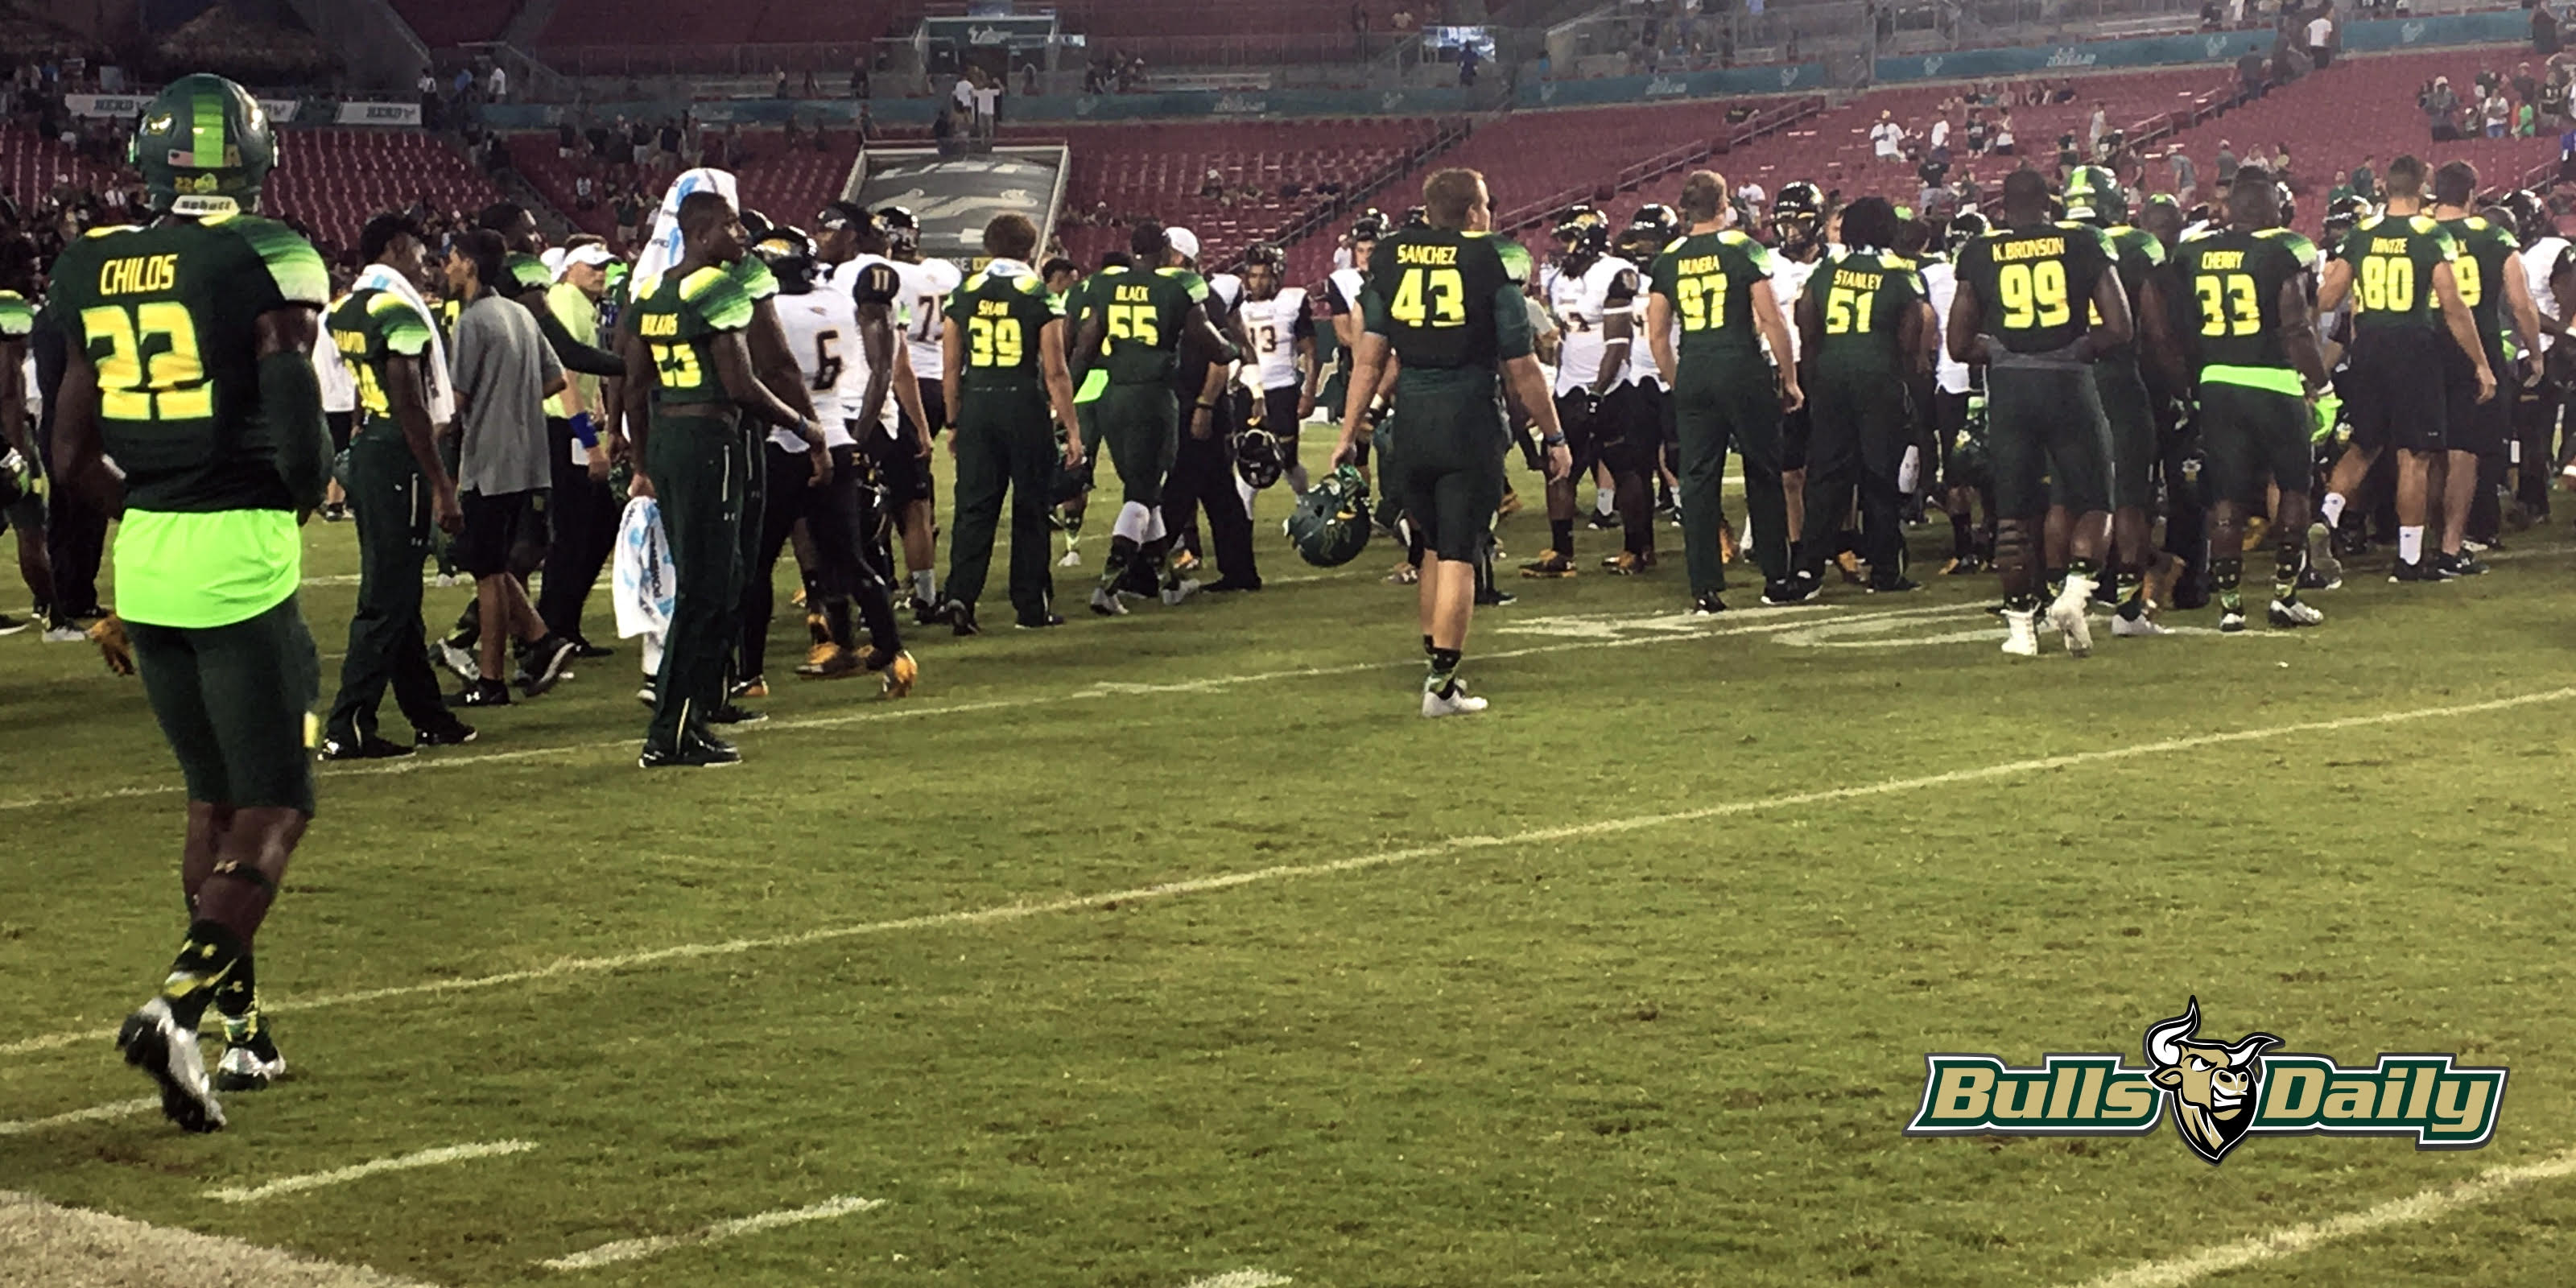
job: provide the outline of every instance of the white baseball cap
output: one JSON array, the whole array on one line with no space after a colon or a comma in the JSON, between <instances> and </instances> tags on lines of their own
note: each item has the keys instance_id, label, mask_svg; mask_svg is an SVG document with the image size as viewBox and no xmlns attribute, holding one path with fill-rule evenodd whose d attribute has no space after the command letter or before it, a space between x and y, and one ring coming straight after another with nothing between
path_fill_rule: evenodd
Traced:
<instances>
[{"instance_id":1,"label":"white baseball cap","mask_svg":"<svg viewBox=\"0 0 2576 1288\"><path fill-rule=\"evenodd\" d=\"M1178 227L1170 227L1165 230L1165 236L1168 246L1186 259L1196 262L1201 247L1199 240L1189 229Z\"/></svg>"},{"instance_id":2,"label":"white baseball cap","mask_svg":"<svg viewBox=\"0 0 2576 1288\"><path fill-rule=\"evenodd\" d=\"M569 269L577 265L604 266L616 258L606 245L599 243L590 243L565 251L551 249L546 252L556 279L560 281Z\"/></svg>"}]
</instances>

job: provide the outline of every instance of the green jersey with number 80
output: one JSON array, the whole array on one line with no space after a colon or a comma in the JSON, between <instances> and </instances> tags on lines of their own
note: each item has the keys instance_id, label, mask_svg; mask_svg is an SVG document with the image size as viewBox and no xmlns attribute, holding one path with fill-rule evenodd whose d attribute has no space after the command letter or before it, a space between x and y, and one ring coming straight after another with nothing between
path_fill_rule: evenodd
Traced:
<instances>
[{"instance_id":1,"label":"green jersey with number 80","mask_svg":"<svg viewBox=\"0 0 2576 1288\"><path fill-rule=\"evenodd\" d=\"M1684 363L1717 356L1748 357L1759 353L1760 338L1751 314L1752 288L1771 277L1775 264L1770 250L1739 231L1732 230L1694 235L1675 241L1653 260L1649 273L1649 291L1668 300L1679 331L1677 360Z\"/></svg>"},{"instance_id":2,"label":"green jersey with number 80","mask_svg":"<svg viewBox=\"0 0 2576 1288\"><path fill-rule=\"evenodd\" d=\"M1971 285L1982 306L1984 332L2000 341L2005 350L2017 353L2046 353L2066 347L2090 332L2091 299L2101 275L2112 270L2117 254L2102 230L2074 222L1997 229L1973 240L1960 250L1956 268L1957 279Z\"/></svg>"},{"instance_id":3,"label":"green jersey with number 80","mask_svg":"<svg viewBox=\"0 0 2576 1288\"><path fill-rule=\"evenodd\" d=\"M2343 244L2341 257L2353 266L2351 293L2355 325L2358 330L2407 329L2430 330L2439 327L2439 306L2432 278L2437 266L2457 259L2457 244L2439 222L2425 215L2381 216L2356 225Z\"/></svg>"}]
</instances>

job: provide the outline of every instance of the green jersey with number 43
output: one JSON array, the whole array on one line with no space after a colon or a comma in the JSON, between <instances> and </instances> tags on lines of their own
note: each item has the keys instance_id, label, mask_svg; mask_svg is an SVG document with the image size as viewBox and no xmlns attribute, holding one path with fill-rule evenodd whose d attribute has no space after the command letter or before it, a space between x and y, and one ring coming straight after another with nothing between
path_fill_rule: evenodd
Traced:
<instances>
[{"instance_id":1,"label":"green jersey with number 43","mask_svg":"<svg viewBox=\"0 0 2576 1288\"><path fill-rule=\"evenodd\" d=\"M1043 279L1022 264L997 261L971 276L948 299L944 315L962 330L964 368L958 375L964 388L1026 390L1042 379L1040 336L1046 324L1064 317L1062 303L1046 291ZM1079 286L1072 295L1084 294Z\"/></svg>"},{"instance_id":2,"label":"green jersey with number 43","mask_svg":"<svg viewBox=\"0 0 2576 1288\"><path fill-rule=\"evenodd\" d=\"M2090 331L2091 297L2102 274L2112 270L2117 253L2101 229L2079 223L2052 223L1994 230L1969 242L1958 254L1956 278L1972 286L1982 306L1985 333L1997 338L2005 349L2017 353L2044 353L2067 347Z\"/></svg>"},{"instance_id":3,"label":"green jersey with number 43","mask_svg":"<svg viewBox=\"0 0 2576 1288\"><path fill-rule=\"evenodd\" d=\"M1168 381L1176 369L1183 326L1191 306L1203 304L1210 294L1203 278L1186 269L1168 267L1149 271L1133 268L1112 268L1095 275L1086 285L1090 293L1085 307L1104 316L1105 364L1111 384L1154 384Z\"/></svg>"},{"instance_id":4,"label":"green jersey with number 43","mask_svg":"<svg viewBox=\"0 0 2576 1288\"><path fill-rule=\"evenodd\" d=\"M2282 227L2257 231L2221 230L2185 239L2174 253L2193 300L2197 322L2191 339L2203 382L2249 385L2297 396L2304 392L2303 378L2297 374L2280 337L2279 301L2284 287L2312 271L2318 259L2315 247L2298 233Z\"/></svg>"},{"instance_id":5,"label":"green jersey with number 43","mask_svg":"<svg viewBox=\"0 0 2576 1288\"><path fill-rule=\"evenodd\" d=\"M700 415L711 409L706 405L732 401L718 374L712 352L722 333L746 329L754 316L754 301L745 289L739 270L711 266L680 275L665 275L624 313L622 319L648 348L656 373L655 406L686 407Z\"/></svg>"},{"instance_id":6,"label":"green jersey with number 43","mask_svg":"<svg viewBox=\"0 0 2576 1288\"><path fill-rule=\"evenodd\" d=\"M2379 216L2356 225L2345 239L2340 257L2352 265L2353 277L2351 292L2357 330L2401 328L2428 330L2439 327L2439 305L2432 279L2436 266L2457 260L2457 244L2439 222L2423 214L2404 216Z\"/></svg>"},{"instance_id":7,"label":"green jersey with number 43","mask_svg":"<svg viewBox=\"0 0 2576 1288\"><path fill-rule=\"evenodd\" d=\"M1501 360L1528 354L1528 308L1521 303L1519 283L1526 279L1527 251L1514 242L1473 231L1414 228L1381 240L1374 249L1361 304L1368 331L1386 336L1404 370L1475 368L1495 370Z\"/></svg>"},{"instance_id":8,"label":"green jersey with number 43","mask_svg":"<svg viewBox=\"0 0 2576 1288\"><path fill-rule=\"evenodd\" d=\"M1809 280L1806 291L1817 299L1824 332L1816 357L1819 372L1828 376L1900 374L1904 358L1899 351L1902 318L1928 297L1913 260L1885 252L1844 250L1833 253Z\"/></svg>"},{"instance_id":9,"label":"green jersey with number 43","mask_svg":"<svg viewBox=\"0 0 2576 1288\"><path fill-rule=\"evenodd\" d=\"M328 304L329 273L313 247L282 223L251 216L212 216L143 227L93 230L64 250L54 265L48 307L97 372L99 429L103 448L125 474L128 507L153 512L290 511L296 506L276 465L283 435L298 428L280 424L259 405L255 319L285 306Z\"/></svg>"},{"instance_id":10,"label":"green jersey with number 43","mask_svg":"<svg viewBox=\"0 0 2576 1288\"><path fill-rule=\"evenodd\" d=\"M2502 309L2506 293L2504 274L2510 264L2513 271L2522 271L2517 261L2519 249L2512 235L2491 220L2475 215L2441 221L2442 227L2454 240L2458 256L2453 262L2454 281L2465 305L2471 310L2478 334L2491 346L2505 330Z\"/></svg>"},{"instance_id":11,"label":"green jersey with number 43","mask_svg":"<svg viewBox=\"0 0 2576 1288\"><path fill-rule=\"evenodd\" d=\"M422 358L429 352L432 333L429 318L399 295L372 289L357 291L333 306L326 323L355 385L359 411L367 423L391 423L392 409L386 390L385 364L392 355Z\"/></svg>"},{"instance_id":12,"label":"green jersey with number 43","mask_svg":"<svg viewBox=\"0 0 2576 1288\"><path fill-rule=\"evenodd\" d=\"M1655 258L1649 270L1649 290L1668 300L1679 328L1677 360L1684 363L1715 356L1744 357L1759 353L1760 338L1751 316L1751 287L1770 278L1774 270L1773 252L1745 234L1732 230L1688 236L1673 243Z\"/></svg>"}]
</instances>

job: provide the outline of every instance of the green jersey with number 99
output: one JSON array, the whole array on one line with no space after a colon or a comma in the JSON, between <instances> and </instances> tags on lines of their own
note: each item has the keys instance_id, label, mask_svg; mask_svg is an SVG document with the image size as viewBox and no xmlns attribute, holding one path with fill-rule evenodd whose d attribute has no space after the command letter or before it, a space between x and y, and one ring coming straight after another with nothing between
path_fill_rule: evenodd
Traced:
<instances>
[{"instance_id":1,"label":"green jersey with number 99","mask_svg":"<svg viewBox=\"0 0 2576 1288\"><path fill-rule=\"evenodd\" d=\"M2353 266L2352 294L2355 327L2360 330L2407 329L2431 330L2439 327L2439 305L2432 278L2437 266L2457 259L2457 245L2440 223L2426 215L2380 216L2356 225L2343 244L2341 257Z\"/></svg>"},{"instance_id":2,"label":"green jersey with number 99","mask_svg":"<svg viewBox=\"0 0 2576 1288\"><path fill-rule=\"evenodd\" d=\"M1997 229L1969 242L1958 254L1956 278L1972 286L1982 307L1984 331L2014 353L2045 353L2064 348L2090 332L2091 299L2101 275L2112 270L2118 255L2102 229L2070 222Z\"/></svg>"},{"instance_id":3,"label":"green jersey with number 99","mask_svg":"<svg viewBox=\"0 0 2576 1288\"><path fill-rule=\"evenodd\" d=\"M999 260L965 280L961 288L949 295L944 315L961 329L963 369L958 375L963 389L1024 390L1036 387L1042 378L1040 337L1045 325L1064 316L1062 301L1047 292L1042 278L1022 264Z\"/></svg>"},{"instance_id":4,"label":"green jersey with number 99","mask_svg":"<svg viewBox=\"0 0 2576 1288\"><path fill-rule=\"evenodd\" d=\"M1677 360L1684 363L1716 356L1745 357L1759 353L1760 339L1751 314L1752 287L1770 278L1775 266L1771 251L1740 231L1731 230L1687 236L1671 244L1653 260L1649 270L1649 291L1667 299L1679 330Z\"/></svg>"}]
</instances>

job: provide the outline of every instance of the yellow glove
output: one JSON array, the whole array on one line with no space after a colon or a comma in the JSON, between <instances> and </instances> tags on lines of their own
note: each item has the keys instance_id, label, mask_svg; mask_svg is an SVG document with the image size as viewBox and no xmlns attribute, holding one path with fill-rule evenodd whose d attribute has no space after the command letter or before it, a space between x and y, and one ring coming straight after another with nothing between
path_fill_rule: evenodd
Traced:
<instances>
[{"instance_id":1,"label":"yellow glove","mask_svg":"<svg viewBox=\"0 0 2576 1288\"><path fill-rule=\"evenodd\" d=\"M130 677L136 673L130 645L121 618L111 615L95 623L87 632L88 638L99 647L105 662L113 674Z\"/></svg>"}]
</instances>

